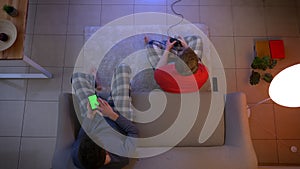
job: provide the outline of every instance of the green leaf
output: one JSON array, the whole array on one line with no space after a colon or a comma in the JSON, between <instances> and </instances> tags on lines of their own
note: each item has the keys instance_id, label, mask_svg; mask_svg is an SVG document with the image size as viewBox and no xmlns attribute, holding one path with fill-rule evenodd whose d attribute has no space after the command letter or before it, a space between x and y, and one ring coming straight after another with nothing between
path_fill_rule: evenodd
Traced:
<instances>
[{"instance_id":1,"label":"green leaf","mask_svg":"<svg viewBox=\"0 0 300 169\"><path fill-rule=\"evenodd\" d=\"M277 64L277 60L271 59L269 65L268 64L269 69L273 69Z\"/></svg>"},{"instance_id":2,"label":"green leaf","mask_svg":"<svg viewBox=\"0 0 300 169\"><path fill-rule=\"evenodd\" d=\"M263 80L264 80L269 83L271 83L271 82L273 79L273 75L269 73L265 73L263 76Z\"/></svg>"},{"instance_id":3,"label":"green leaf","mask_svg":"<svg viewBox=\"0 0 300 169\"><path fill-rule=\"evenodd\" d=\"M251 85L255 85L259 83L261 75L259 73L252 70L252 73L250 77L250 83Z\"/></svg>"}]
</instances>

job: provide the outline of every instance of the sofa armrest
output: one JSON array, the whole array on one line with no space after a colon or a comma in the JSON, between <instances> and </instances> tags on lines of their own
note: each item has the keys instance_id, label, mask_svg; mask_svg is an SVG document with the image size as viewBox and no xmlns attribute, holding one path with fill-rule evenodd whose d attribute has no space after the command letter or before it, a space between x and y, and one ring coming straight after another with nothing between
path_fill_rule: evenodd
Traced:
<instances>
[{"instance_id":1,"label":"sofa armrest","mask_svg":"<svg viewBox=\"0 0 300 169\"><path fill-rule=\"evenodd\" d=\"M225 115L225 126L226 130L225 139L225 146L229 147L230 152L230 156L235 158L239 156L239 159L244 159L245 164L247 162L251 167L251 164L257 164L257 160L255 152L253 146L250 134L249 124L247 114L247 108L246 97L244 93L238 92L236 93L227 94L226 98Z\"/></svg>"},{"instance_id":2,"label":"sofa armrest","mask_svg":"<svg viewBox=\"0 0 300 169\"><path fill-rule=\"evenodd\" d=\"M71 156L71 150L73 142L75 141L76 133L79 124L74 109L72 98L72 94L68 93L62 93L59 97L59 107L58 122L57 133L56 144L54 153L52 161L52 169L67 169L65 168L71 169L76 168L73 164Z\"/></svg>"},{"instance_id":3,"label":"sofa armrest","mask_svg":"<svg viewBox=\"0 0 300 169\"><path fill-rule=\"evenodd\" d=\"M225 117L226 123L225 121L226 129L225 144L228 145L238 145L236 146L242 145L246 143L250 140L251 140L247 115L247 108L246 97L244 93L230 93L232 94L227 94L226 99L225 113Z\"/></svg>"}]
</instances>

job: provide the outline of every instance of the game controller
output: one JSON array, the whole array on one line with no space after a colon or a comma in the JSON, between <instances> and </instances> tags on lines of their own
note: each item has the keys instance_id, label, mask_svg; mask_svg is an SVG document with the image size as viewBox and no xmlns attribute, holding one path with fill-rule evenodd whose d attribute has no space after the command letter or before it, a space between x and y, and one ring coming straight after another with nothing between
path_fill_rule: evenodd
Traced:
<instances>
[{"instance_id":1,"label":"game controller","mask_svg":"<svg viewBox=\"0 0 300 169\"><path fill-rule=\"evenodd\" d=\"M181 43L181 41L176 38L170 38L169 42L170 40L170 43L174 43L172 42L176 41L174 45L174 47L183 47Z\"/></svg>"}]
</instances>

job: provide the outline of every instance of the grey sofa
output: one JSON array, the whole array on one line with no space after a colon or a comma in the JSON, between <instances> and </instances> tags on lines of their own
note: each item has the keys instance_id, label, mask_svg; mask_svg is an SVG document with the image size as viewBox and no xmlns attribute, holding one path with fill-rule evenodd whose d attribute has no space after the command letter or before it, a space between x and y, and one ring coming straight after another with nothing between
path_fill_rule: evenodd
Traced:
<instances>
[{"instance_id":1,"label":"grey sofa","mask_svg":"<svg viewBox=\"0 0 300 169\"><path fill-rule=\"evenodd\" d=\"M198 132L203 125L206 117L202 112L207 110L203 110L199 111L199 116L190 133L177 146L162 154L153 157L136 159L131 159L129 165L124 168L129 169L212 169L254 169L258 168L257 163L257 159L253 147L250 136L246 107L246 95L241 93L226 94L226 103L224 111L224 116L221 121L214 134L209 138L207 142L200 144L195 143L193 138L198 138L199 134ZM52 165L52 169L72 169L74 168L70 154L71 146L74 141L79 128L80 128L74 109L72 98L72 94L68 93L61 93L59 100L59 116L57 136L56 146L53 158ZM137 125L142 135L146 136L149 132L153 132L153 126L157 126L157 128L165 127L161 122L160 125L154 124L165 120L169 118L162 118L149 125ZM142 98L146 98L144 94L133 94L132 96L134 105L143 105L138 108L144 109ZM202 99L205 105L210 96L209 93L201 92ZM166 108L170 113L171 109L176 109L176 105L175 107L171 105L170 108ZM163 129L157 131L154 128L154 133Z\"/></svg>"}]
</instances>

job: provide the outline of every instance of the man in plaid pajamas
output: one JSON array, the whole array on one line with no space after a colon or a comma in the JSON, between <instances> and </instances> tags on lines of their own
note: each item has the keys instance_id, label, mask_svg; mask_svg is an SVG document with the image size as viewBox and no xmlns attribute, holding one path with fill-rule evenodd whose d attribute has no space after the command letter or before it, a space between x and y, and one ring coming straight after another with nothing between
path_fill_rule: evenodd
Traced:
<instances>
[{"instance_id":1,"label":"man in plaid pajamas","mask_svg":"<svg viewBox=\"0 0 300 169\"><path fill-rule=\"evenodd\" d=\"M116 69L113 75L111 95L106 102L104 99L99 98L98 101L100 105L97 110L93 111L89 106L88 100L88 96L95 94L95 77L92 75L81 73L74 73L72 77L72 85L78 101L80 112L83 119L82 126L76 140L73 145L72 156L73 161L76 166L81 169L93 168L106 169L110 168L117 169L121 168L128 164L129 161L127 157L131 155L135 152L136 142L134 138L138 137L138 130L131 122L132 115L130 93L130 83L129 83L131 71L130 66L121 63ZM101 147L108 148L105 150ZM99 143L102 147L98 146ZM120 133L116 133L117 130Z\"/></svg>"},{"instance_id":2,"label":"man in plaid pajamas","mask_svg":"<svg viewBox=\"0 0 300 169\"><path fill-rule=\"evenodd\" d=\"M170 40L167 41L166 44L154 40L150 41L145 36L145 42L147 43L148 59L150 63L154 69L154 77L157 83L164 91L174 93L184 93L195 92L199 90L204 84L208 80L208 75L207 68L202 64L201 59L203 50L203 46L201 37L197 36L189 36L184 38L180 37L178 39L183 47L178 52L178 47L174 47L176 41L170 42ZM174 60L174 64L169 64L170 59ZM174 56L177 55L178 57Z\"/></svg>"}]
</instances>

